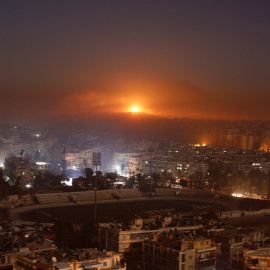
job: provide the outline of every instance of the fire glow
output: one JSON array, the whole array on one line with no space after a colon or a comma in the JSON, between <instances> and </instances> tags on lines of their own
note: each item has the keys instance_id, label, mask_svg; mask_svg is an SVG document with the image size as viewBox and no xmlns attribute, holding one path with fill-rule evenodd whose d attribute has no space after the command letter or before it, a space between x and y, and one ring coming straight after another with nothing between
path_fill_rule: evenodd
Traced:
<instances>
[{"instance_id":1,"label":"fire glow","mask_svg":"<svg viewBox=\"0 0 270 270\"><path fill-rule=\"evenodd\" d=\"M140 111L139 107L135 106L133 106L130 111L131 112L136 113L140 112Z\"/></svg>"}]
</instances>

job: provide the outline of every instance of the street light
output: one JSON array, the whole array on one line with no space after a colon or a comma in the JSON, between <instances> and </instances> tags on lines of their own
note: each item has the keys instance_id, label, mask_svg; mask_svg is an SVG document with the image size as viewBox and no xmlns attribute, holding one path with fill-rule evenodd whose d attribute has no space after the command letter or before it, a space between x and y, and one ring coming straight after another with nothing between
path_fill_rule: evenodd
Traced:
<instances>
[{"instance_id":1,"label":"street light","mask_svg":"<svg viewBox=\"0 0 270 270\"><path fill-rule=\"evenodd\" d=\"M97 152L99 153L93 152L92 159L92 164L96 167L96 171L95 186L95 206L94 219L96 223L97 217L97 167L101 165L101 153Z\"/></svg>"}]
</instances>

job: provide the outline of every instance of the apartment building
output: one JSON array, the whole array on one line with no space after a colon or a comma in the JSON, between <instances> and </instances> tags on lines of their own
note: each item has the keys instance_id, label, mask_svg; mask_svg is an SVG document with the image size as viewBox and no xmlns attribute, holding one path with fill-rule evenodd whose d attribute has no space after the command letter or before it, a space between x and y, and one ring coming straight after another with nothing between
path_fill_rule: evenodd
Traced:
<instances>
[{"instance_id":1,"label":"apartment building","mask_svg":"<svg viewBox=\"0 0 270 270\"><path fill-rule=\"evenodd\" d=\"M155 233L155 234L160 233L164 231L177 230L183 232L188 232L193 231L194 234L202 226L198 224L193 225L176 223L176 226L172 226L168 227L168 225L172 223L172 217L165 217L157 223L155 219L144 219L140 218L132 220L132 225L128 226L123 226L123 224L117 223L99 223L99 234L100 244L101 248L112 250L119 252L130 252L135 245L139 242L141 247L141 245L144 239Z\"/></svg>"},{"instance_id":2,"label":"apartment building","mask_svg":"<svg viewBox=\"0 0 270 270\"><path fill-rule=\"evenodd\" d=\"M244 268L244 248L253 246L251 248L256 249L264 243L264 234L263 230L259 229L250 229L247 228L243 229L232 229L216 233L215 241L221 243L220 248L218 252L219 260L221 264L240 269Z\"/></svg>"},{"instance_id":3,"label":"apartment building","mask_svg":"<svg viewBox=\"0 0 270 270\"><path fill-rule=\"evenodd\" d=\"M126 266L125 261L122 257L122 254L116 252L110 251L100 251L96 249L84 249L82 250L57 250L53 252L45 252L33 251L28 254L22 255L18 255L13 267L14 270L26 270L24 269L33 270L87 270L126 270Z\"/></svg>"},{"instance_id":4,"label":"apartment building","mask_svg":"<svg viewBox=\"0 0 270 270\"><path fill-rule=\"evenodd\" d=\"M212 270L216 269L216 260L217 248L215 244L212 244L211 238L202 237L188 236L183 235L176 231L174 232L172 231L168 233L162 233L148 240L144 240L143 251L143 264L146 269L173 269L177 270L188 269L205 269Z\"/></svg>"}]
</instances>

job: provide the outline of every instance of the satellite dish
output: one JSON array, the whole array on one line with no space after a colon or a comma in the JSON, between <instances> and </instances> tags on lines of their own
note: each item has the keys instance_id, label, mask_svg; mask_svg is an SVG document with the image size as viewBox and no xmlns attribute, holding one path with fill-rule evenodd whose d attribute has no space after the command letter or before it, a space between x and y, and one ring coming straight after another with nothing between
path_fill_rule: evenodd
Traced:
<instances>
[{"instance_id":1,"label":"satellite dish","mask_svg":"<svg viewBox=\"0 0 270 270\"><path fill-rule=\"evenodd\" d=\"M54 263L58 262L57 261L56 257L52 257L52 262Z\"/></svg>"}]
</instances>

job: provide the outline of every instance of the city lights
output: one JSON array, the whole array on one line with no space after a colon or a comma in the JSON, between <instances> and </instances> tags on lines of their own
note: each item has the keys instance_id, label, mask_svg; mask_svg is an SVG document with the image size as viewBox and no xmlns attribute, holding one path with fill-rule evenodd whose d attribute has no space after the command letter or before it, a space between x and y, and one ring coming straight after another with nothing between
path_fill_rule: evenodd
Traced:
<instances>
[{"instance_id":1,"label":"city lights","mask_svg":"<svg viewBox=\"0 0 270 270\"><path fill-rule=\"evenodd\" d=\"M270 269L270 105L270 83L268 72L270 66L269 1L215 1L161 1L15 1L1 1L0 14L2 23L1 40L0 138L0 233L1 267L17 270L66 270L151 269L162 270L179 269Z\"/></svg>"},{"instance_id":2,"label":"city lights","mask_svg":"<svg viewBox=\"0 0 270 270\"><path fill-rule=\"evenodd\" d=\"M241 198L242 197L246 197L244 196L246 195L235 193L231 195L234 197L240 197Z\"/></svg>"}]
</instances>

